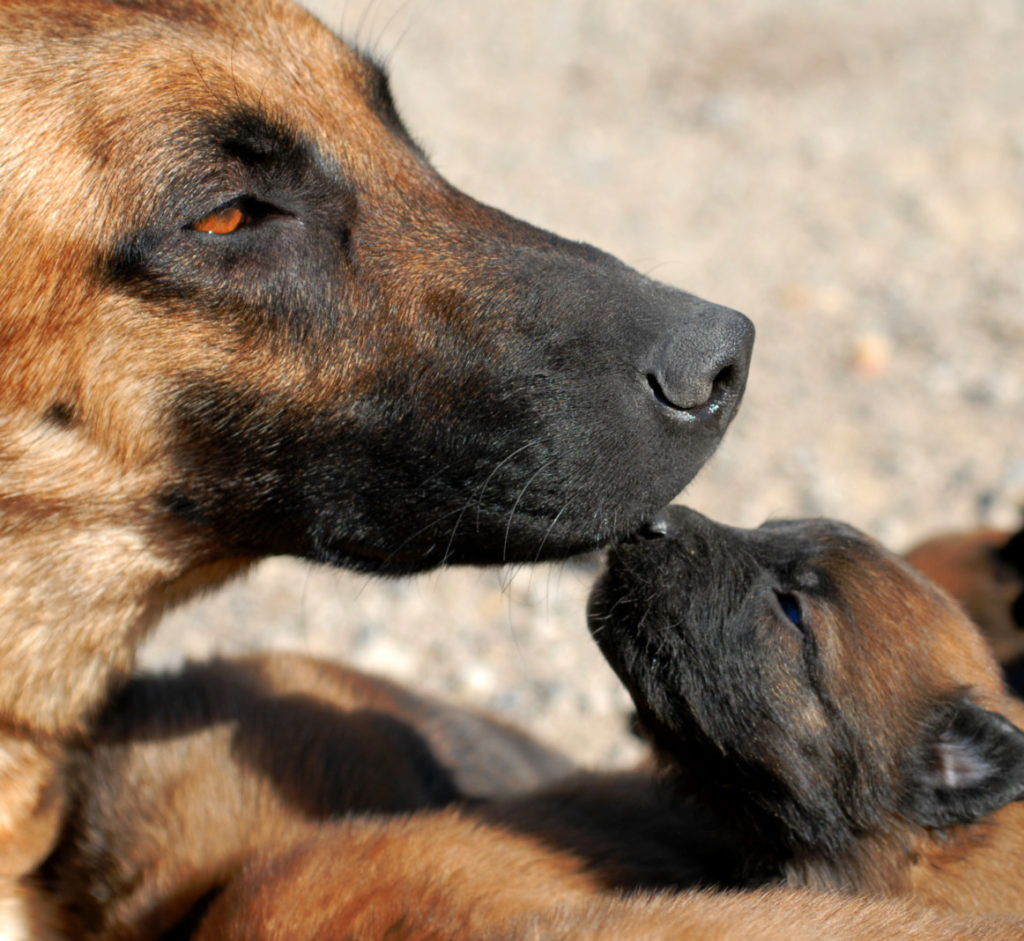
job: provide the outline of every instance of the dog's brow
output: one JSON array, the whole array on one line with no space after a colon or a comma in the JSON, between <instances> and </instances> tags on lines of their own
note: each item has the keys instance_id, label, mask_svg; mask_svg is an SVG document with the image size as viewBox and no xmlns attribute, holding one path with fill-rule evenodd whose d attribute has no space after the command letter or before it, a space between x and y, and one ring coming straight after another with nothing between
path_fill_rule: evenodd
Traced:
<instances>
[{"instance_id":1,"label":"dog's brow","mask_svg":"<svg viewBox=\"0 0 1024 941\"><path fill-rule=\"evenodd\" d=\"M241 109L225 120L216 122L210 129L210 135L229 156L236 157L249 164L259 164L300 150L300 142L292 131L255 110Z\"/></svg>"}]
</instances>

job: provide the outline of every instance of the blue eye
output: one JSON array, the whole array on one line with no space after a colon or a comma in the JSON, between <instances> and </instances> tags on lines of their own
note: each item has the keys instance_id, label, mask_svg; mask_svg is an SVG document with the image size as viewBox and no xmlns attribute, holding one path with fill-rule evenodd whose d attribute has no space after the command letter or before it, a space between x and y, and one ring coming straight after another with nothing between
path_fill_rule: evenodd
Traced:
<instances>
[{"instance_id":1,"label":"blue eye","mask_svg":"<svg viewBox=\"0 0 1024 941\"><path fill-rule=\"evenodd\" d=\"M790 622L799 629L803 630L803 613L798 599L794 594L783 592L777 592L775 594L781 609Z\"/></svg>"}]
</instances>

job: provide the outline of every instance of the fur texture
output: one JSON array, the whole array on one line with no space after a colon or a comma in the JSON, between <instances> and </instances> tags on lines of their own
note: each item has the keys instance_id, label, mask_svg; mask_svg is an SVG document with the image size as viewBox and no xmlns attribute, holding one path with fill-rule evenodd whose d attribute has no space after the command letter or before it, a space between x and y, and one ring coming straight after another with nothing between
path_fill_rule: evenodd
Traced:
<instances>
[{"instance_id":1,"label":"fur texture","mask_svg":"<svg viewBox=\"0 0 1024 941\"><path fill-rule=\"evenodd\" d=\"M671 507L648 533L617 548L591 599L590 631L631 692L662 761L679 790L709 808L747 850L748 870L790 885L908 897L942 908L1024 916L1019 863L1024 851L1024 777L1024 707L1005 691L998 666L976 628L957 605L900 559L848 526L827 520L772 522L752 531L720 526L682 507Z\"/></svg>"},{"instance_id":2,"label":"fur texture","mask_svg":"<svg viewBox=\"0 0 1024 941\"><path fill-rule=\"evenodd\" d=\"M909 551L905 557L911 564L958 601L982 631L1004 669L1008 682L1018 695L1024 694L1024 529L1015 533L985 528L969 532L944 534L924 541Z\"/></svg>"},{"instance_id":3,"label":"fur texture","mask_svg":"<svg viewBox=\"0 0 1024 941\"><path fill-rule=\"evenodd\" d=\"M527 561L590 549L631 530L677 492L710 455L736 409L745 381L753 330L743 316L650 281L594 248L560 239L475 202L440 179L399 121L382 69L287 0L9 0L0 7L0 423L0 860L12 870L46 852L56 778L51 758L130 665L139 640L170 603L223 580L267 553L287 553L377 572L411 572L440 564Z\"/></svg>"}]
</instances>

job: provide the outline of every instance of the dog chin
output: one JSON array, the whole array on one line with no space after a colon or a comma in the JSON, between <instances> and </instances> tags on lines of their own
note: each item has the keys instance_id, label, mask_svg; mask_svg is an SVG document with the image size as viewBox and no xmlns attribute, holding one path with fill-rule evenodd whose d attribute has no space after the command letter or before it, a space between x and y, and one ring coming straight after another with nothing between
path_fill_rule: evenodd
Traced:
<instances>
[{"instance_id":1,"label":"dog chin","mask_svg":"<svg viewBox=\"0 0 1024 941\"><path fill-rule=\"evenodd\" d=\"M509 528L502 539L483 540L473 524L467 528L473 531L464 540L448 531L420 543L373 544L342 538L326 542L312 551L311 556L317 562L369 573L397 576L419 573L444 565L467 565L480 566L560 561L618 544L644 529L658 511L643 509L613 527L599 526L588 532L580 525L560 526L551 523L558 515L536 517L528 524L518 519L514 534Z\"/></svg>"}]
</instances>

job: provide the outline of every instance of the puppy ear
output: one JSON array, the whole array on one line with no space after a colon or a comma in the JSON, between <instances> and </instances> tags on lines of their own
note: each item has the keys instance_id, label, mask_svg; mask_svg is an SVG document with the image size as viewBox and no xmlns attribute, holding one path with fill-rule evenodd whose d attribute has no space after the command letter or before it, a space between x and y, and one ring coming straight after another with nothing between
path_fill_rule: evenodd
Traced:
<instances>
[{"instance_id":1,"label":"puppy ear","mask_svg":"<svg viewBox=\"0 0 1024 941\"><path fill-rule=\"evenodd\" d=\"M965 699L939 711L928 725L923 746L912 759L903 809L906 815L921 825L935 827L972 823L985 817L1011 802L1024 798L1024 733L1001 714L986 710Z\"/></svg>"}]
</instances>

